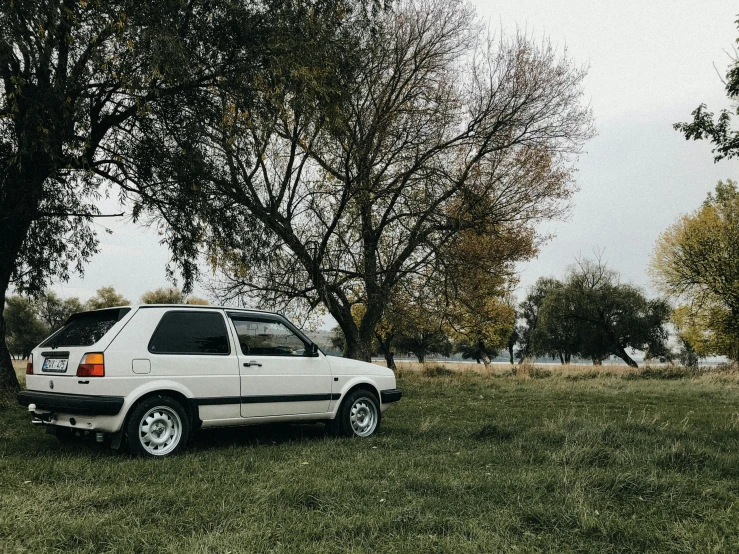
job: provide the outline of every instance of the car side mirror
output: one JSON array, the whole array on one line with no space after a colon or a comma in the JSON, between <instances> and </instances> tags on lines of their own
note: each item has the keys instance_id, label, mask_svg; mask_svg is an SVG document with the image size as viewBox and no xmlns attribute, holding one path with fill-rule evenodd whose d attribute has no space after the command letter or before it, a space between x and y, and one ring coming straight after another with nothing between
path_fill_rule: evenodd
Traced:
<instances>
[{"instance_id":1,"label":"car side mirror","mask_svg":"<svg viewBox=\"0 0 739 554\"><path fill-rule=\"evenodd\" d=\"M312 343L306 347L305 351L305 355L309 357L316 357L319 355L318 352L318 348L316 344Z\"/></svg>"}]
</instances>

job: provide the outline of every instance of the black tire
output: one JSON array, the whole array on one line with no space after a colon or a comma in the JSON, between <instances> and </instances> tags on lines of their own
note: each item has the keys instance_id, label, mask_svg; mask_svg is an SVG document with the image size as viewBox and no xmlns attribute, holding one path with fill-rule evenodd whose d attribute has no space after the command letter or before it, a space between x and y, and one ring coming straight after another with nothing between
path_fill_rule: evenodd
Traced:
<instances>
[{"instance_id":1,"label":"black tire","mask_svg":"<svg viewBox=\"0 0 739 554\"><path fill-rule=\"evenodd\" d=\"M176 454L183 449L188 439L190 427L189 420L185 411L179 402L168 396L158 395L146 399L134 408L128 419L126 427L127 441L131 454L155 458L164 457Z\"/></svg>"},{"instance_id":2,"label":"black tire","mask_svg":"<svg viewBox=\"0 0 739 554\"><path fill-rule=\"evenodd\" d=\"M373 435L379 427L381 422L381 410L380 403L375 394L365 389L358 389L345 396L337 412L336 418L328 422L327 427L331 433L339 436L365 438ZM375 421L367 421L371 417Z\"/></svg>"}]
</instances>

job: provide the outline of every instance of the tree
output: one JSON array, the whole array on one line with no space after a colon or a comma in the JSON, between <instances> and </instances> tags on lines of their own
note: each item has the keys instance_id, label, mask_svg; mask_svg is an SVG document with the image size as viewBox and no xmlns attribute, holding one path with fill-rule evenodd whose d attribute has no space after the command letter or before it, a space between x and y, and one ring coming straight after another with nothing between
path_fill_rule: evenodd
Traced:
<instances>
[{"instance_id":1,"label":"tree","mask_svg":"<svg viewBox=\"0 0 739 554\"><path fill-rule=\"evenodd\" d=\"M5 299L5 314L7 325L7 334L5 338L7 342L7 347L11 353L24 359L28 357L33 349L50 333L50 329L36 315L34 303L30 299L15 295Z\"/></svg>"},{"instance_id":2,"label":"tree","mask_svg":"<svg viewBox=\"0 0 739 554\"><path fill-rule=\"evenodd\" d=\"M96 295L88 300L85 304L85 308L88 310L95 310L113 307L124 306L130 304L129 300L116 292L113 286L108 287L103 287L97 290Z\"/></svg>"},{"instance_id":3,"label":"tree","mask_svg":"<svg viewBox=\"0 0 739 554\"><path fill-rule=\"evenodd\" d=\"M731 180L717 183L714 194L710 193L701 207L691 214L683 216L660 236L654 250L650 270L657 285L679 304L674 319L680 334L700 356L716 354L725 355L734 360L739 360L739 194L736 183Z\"/></svg>"},{"instance_id":4,"label":"tree","mask_svg":"<svg viewBox=\"0 0 739 554\"><path fill-rule=\"evenodd\" d=\"M536 235L530 227L518 225L514 222L501 222L492 227L460 232L444 249L441 267L434 273L440 277L439 295L444 299L446 328L462 353L480 359L489 367L491 358L507 346L515 328L516 313L512 303L511 291L518 282L515 266L516 262L528 259L536 253Z\"/></svg>"},{"instance_id":5,"label":"tree","mask_svg":"<svg viewBox=\"0 0 739 554\"><path fill-rule=\"evenodd\" d=\"M52 291L46 291L34 302L35 306L35 311L39 318L48 328L50 334L61 328L72 314L84 311L84 307L78 298L74 297L66 299L61 299Z\"/></svg>"},{"instance_id":6,"label":"tree","mask_svg":"<svg viewBox=\"0 0 739 554\"><path fill-rule=\"evenodd\" d=\"M198 250L190 247L200 232L189 209L158 194L164 186L176 196L187 196L200 182L189 157L190 135L173 132L183 119L201 122L210 106L206 100L220 90L238 86L240 97L248 107L252 89L272 86L264 75L265 67L277 68L291 75L307 75L317 90L335 74L322 65L326 75L309 67L310 45L325 47L319 32L312 43L294 28L319 28L327 21L336 28L355 10L373 14L379 5L371 0L319 0L301 4L284 0L172 0L145 2L138 0L29 0L21 2L4 0L0 9L0 152L0 206L0 291L5 294L11 281L17 290L37 294L51 278L66 279L71 267L81 272L85 261L97 250L97 240L90 222L101 215L94 205L99 195L112 189L124 202L131 202L134 221L153 214L180 270L187 291L196 277ZM0 392L19 388L4 343L0 340ZM161 176L176 165L179 178L162 181ZM341 52L347 51L335 41L331 44ZM0 335L4 334L3 320L0 316ZM174 279L174 268L168 267L169 276Z\"/></svg>"},{"instance_id":7,"label":"tree","mask_svg":"<svg viewBox=\"0 0 739 554\"><path fill-rule=\"evenodd\" d=\"M429 326L424 324L419 324L417 319L404 327L396 336L393 344L397 350L415 355L420 363L424 363L428 354L440 354L446 356L452 353L452 345L447 335L442 328Z\"/></svg>"},{"instance_id":8,"label":"tree","mask_svg":"<svg viewBox=\"0 0 739 554\"><path fill-rule=\"evenodd\" d=\"M340 327L336 326L332 328L331 333L329 340L329 343L332 349L337 350L343 353L345 349L346 345L344 337Z\"/></svg>"},{"instance_id":9,"label":"tree","mask_svg":"<svg viewBox=\"0 0 739 554\"><path fill-rule=\"evenodd\" d=\"M639 367L627 352L628 347L644 351L647 358L665 356L667 352L667 333L665 326L669 319L671 310L665 301L658 299L649 301L637 287L620 283L617 273L609 269L599 260L593 261L585 260L570 269L562 285L552 287L543 297L539 311L536 330L532 335L532 347L535 352L558 353L565 364L575 354L592 359L596 366L612 355L620 358L632 367Z\"/></svg>"},{"instance_id":10,"label":"tree","mask_svg":"<svg viewBox=\"0 0 739 554\"><path fill-rule=\"evenodd\" d=\"M536 222L561 214L573 189L572 157L591 134L591 112L581 104L583 71L558 56L549 45L540 46L522 35L499 43L488 42L469 5L461 1L413 0L396 3L392 11L382 14L371 33L356 28L362 47L359 68L344 84L347 92L331 116L307 103L273 90L263 94L261 109L245 109L236 99L224 98L219 105L228 106L202 133L204 140L192 158L209 159L214 166L203 186L210 206L207 241L224 275L222 298L253 297L263 306L284 311L299 303L310 308L323 304L341 327L347 342L347 356L369 360L374 334L390 300L403 279L439 265L441 250L463 231L492 232L504 223L531 229ZM351 317L354 303L367 306L361 322Z\"/></svg>"},{"instance_id":11,"label":"tree","mask_svg":"<svg viewBox=\"0 0 739 554\"><path fill-rule=\"evenodd\" d=\"M175 287L160 288L144 293L140 301L144 304L179 304L202 305L208 305L208 301L195 297L191 297L182 292L181 290Z\"/></svg>"},{"instance_id":12,"label":"tree","mask_svg":"<svg viewBox=\"0 0 739 554\"><path fill-rule=\"evenodd\" d=\"M159 288L152 291L148 291L142 295L141 300L142 304L185 304L185 296L178 288L172 287L167 288Z\"/></svg>"},{"instance_id":13,"label":"tree","mask_svg":"<svg viewBox=\"0 0 739 554\"><path fill-rule=\"evenodd\" d=\"M569 364L573 356L580 353L582 327L575 318L569 316L572 309L572 295L565 291L566 284L556 281L545 293L540 302L536 327L530 332L531 352L536 355L558 358L563 365ZM602 354L598 353L592 361L596 364L600 363Z\"/></svg>"},{"instance_id":14,"label":"tree","mask_svg":"<svg viewBox=\"0 0 739 554\"><path fill-rule=\"evenodd\" d=\"M706 104L701 104L692 114L693 122L679 123L675 124L674 128L683 133L687 140L710 140L715 147L712 151L715 155L714 160L719 161L726 158L730 159L739 155L739 131L732 130L731 125L732 115L729 110L723 109L715 122L713 112L708 112ZM724 83L728 98L734 103L737 115L739 115L739 58L735 57L728 69ZM737 23L739 27L739 19Z\"/></svg>"},{"instance_id":15,"label":"tree","mask_svg":"<svg viewBox=\"0 0 739 554\"><path fill-rule=\"evenodd\" d=\"M519 354L520 363L541 353L535 350L535 334L541 332L549 334L550 331L539 331L539 315L543 301L552 289L561 286L560 282L551 278L539 278L535 284L529 289L526 299L519 306L520 317L523 319L523 323L518 329L520 347ZM569 360L572 351L566 348L560 351L552 352L546 350L542 353L556 356L561 354L562 364ZM540 343L544 339L547 346L553 342L548 338L539 340ZM557 340L557 344L562 344L562 340Z\"/></svg>"},{"instance_id":16,"label":"tree","mask_svg":"<svg viewBox=\"0 0 739 554\"><path fill-rule=\"evenodd\" d=\"M394 351L414 354L422 364L425 360L426 354L439 353L447 355L451 352L451 344L446 333L442 299L430 285L435 281L429 278L422 278L414 275L406 278L395 290L386 307L382 318L375 328L375 340L386 361L388 367L395 370ZM366 311L362 308L363 316Z\"/></svg>"},{"instance_id":17,"label":"tree","mask_svg":"<svg viewBox=\"0 0 739 554\"><path fill-rule=\"evenodd\" d=\"M145 2L137 0L2 0L0 7L0 233L0 337L5 337L4 300L11 282L18 291L37 294L53 279L67 279L71 267L81 273L85 262L97 251L98 243L91 220L103 216L95 205L106 185L117 184L115 194L151 196L144 190L152 151L146 121L169 116L184 97L220 84L225 66L232 67L237 45L260 44L261 33L253 33L244 40L251 19L266 20L259 5L247 10L244 3L214 0ZM4 341L0 340L0 393L19 389Z\"/></svg>"},{"instance_id":18,"label":"tree","mask_svg":"<svg viewBox=\"0 0 739 554\"><path fill-rule=\"evenodd\" d=\"M519 343L520 339L520 329L521 329L519 325L514 325L511 333L508 339L506 347L508 351L509 355L509 361L512 366L514 363L514 356L515 346Z\"/></svg>"}]
</instances>

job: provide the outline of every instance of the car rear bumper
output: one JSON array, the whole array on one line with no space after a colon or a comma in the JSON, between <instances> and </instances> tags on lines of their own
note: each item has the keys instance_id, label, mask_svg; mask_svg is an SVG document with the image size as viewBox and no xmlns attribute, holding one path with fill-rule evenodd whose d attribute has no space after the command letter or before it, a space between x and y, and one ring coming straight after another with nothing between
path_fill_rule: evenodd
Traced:
<instances>
[{"instance_id":1,"label":"car rear bumper","mask_svg":"<svg viewBox=\"0 0 739 554\"><path fill-rule=\"evenodd\" d=\"M388 403L396 402L400 400L402 396L402 392L396 389L389 389L381 391L381 400L383 404Z\"/></svg>"},{"instance_id":2,"label":"car rear bumper","mask_svg":"<svg viewBox=\"0 0 739 554\"><path fill-rule=\"evenodd\" d=\"M17 394L18 403L27 407L34 403L37 409L73 414L88 415L102 415L113 416L119 413L124 403L124 397L105 396L77 395L36 391L23 391Z\"/></svg>"}]
</instances>

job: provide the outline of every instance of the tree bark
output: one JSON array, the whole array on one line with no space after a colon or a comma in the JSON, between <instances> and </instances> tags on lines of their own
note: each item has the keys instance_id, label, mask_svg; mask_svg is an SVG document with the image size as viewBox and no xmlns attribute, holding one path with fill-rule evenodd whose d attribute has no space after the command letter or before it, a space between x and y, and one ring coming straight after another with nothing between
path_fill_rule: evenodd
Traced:
<instances>
[{"instance_id":1,"label":"tree bark","mask_svg":"<svg viewBox=\"0 0 739 554\"><path fill-rule=\"evenodd\" d=\"M30 225L30 221L24 226L22 221L14 224L11 218L13 210L10 206L10 213L0 214L0 234L4 235L0 240L0 396L8 396L21 390L12 363L11 356L6 344L6 326L4 318L5 301L10 283L10 279L24 239Z\"/></svg>"},{"instance_id":2,"label":"tree bark","mask_svg":"<svg viewBox=\"0 0 739 554\"><path fill-rule=\"evenodd\" d=\"M508 352L509 350L509 354L510 364L513 365L514 365L514 350L513 345L509 345Z\"/></svg>"},{"instance_id":3,"label":"tree bark","mask_svg":"<svg viewBox=\"0 0 739 554\"><path fill-rule=\"evenodd\" d=\"M478 348L482 358L483 363L486 369L490 369L489 368L491 364L491 361L484 344L481 340L478 344Z\"/></svg>"},{"instance_id":4,"label":"tree bark","mask_svg":"<svg viewBox=\"0 0 739 554\"><path fill-rule=\"evenodd\" d=\"M5 396L10 396L20 390L20 386L13 366L9 350L8 350L5 338L6 327L4 319L5 298L9 282L9 273L7 278L0 277L0 397Z\"/></svg>"},{"instance_id":5,"label":"tree bark","mask_svg":"<svg viewBox=\"0 0 739 554\"><path fill-rule=\"evenodd\" d=\"M347 332L342 325L342 330L344 330L346 342L346 349L344 353L344 357L367 362L371 362L372 354L373 333L374 325L370 328L370 332L367 332L368 327L363 324L361 328L357 329L356 325Z\"/></svg>"},{"instance_id":6,"label":"tree bark","mask_svg":"<svg viewBox=\"0 0 739 554\"><path fill-rule=\"evenodd\" d=\"M415 354L417 358L419 363L425 363L425 352L417 352Z\"/></svg>"},{"instance_id":7,"label":"tree bark","mask_svg":"<svg viewBox=\"0 0 739 554\"><path fill-rule=\"evenodd\" d=\"M20 389L5 339L6 327L4 320L5 301L12 275L19 261L23 246L32 224L37 217L43 193L43 184L51 174L51 164L44 152L40 152L33 150L19 156L21 161L7 165L1 192L2 209L0 211L0 396L13 394ZM42 139L37 139L39 144L43 143Z\"/></svg>"},{"instance_id":8,"label":"tree bark","mask_svg":"<svg viewBox=\"0 0 739 554\"><path fill-rule=\"evenodd\" d=\"M627 365L633 368L638 368L637 362L630 357L623 347L618 347L617 351L615 352L616 356L617 356L627 363Z\"/></svg>"},{"instance_id":9,"label":"tree bark","mask_svg":"<svg viewBox=\"0 0 739 554\"><path fill-rule=\"evenodd\" d=\"M386 362L387 367L394 371L398 371L394 360L394 354L391 349L392 334L388 337L384 339L378 334L376 336Z\"/></svg>"}]
</instances>

